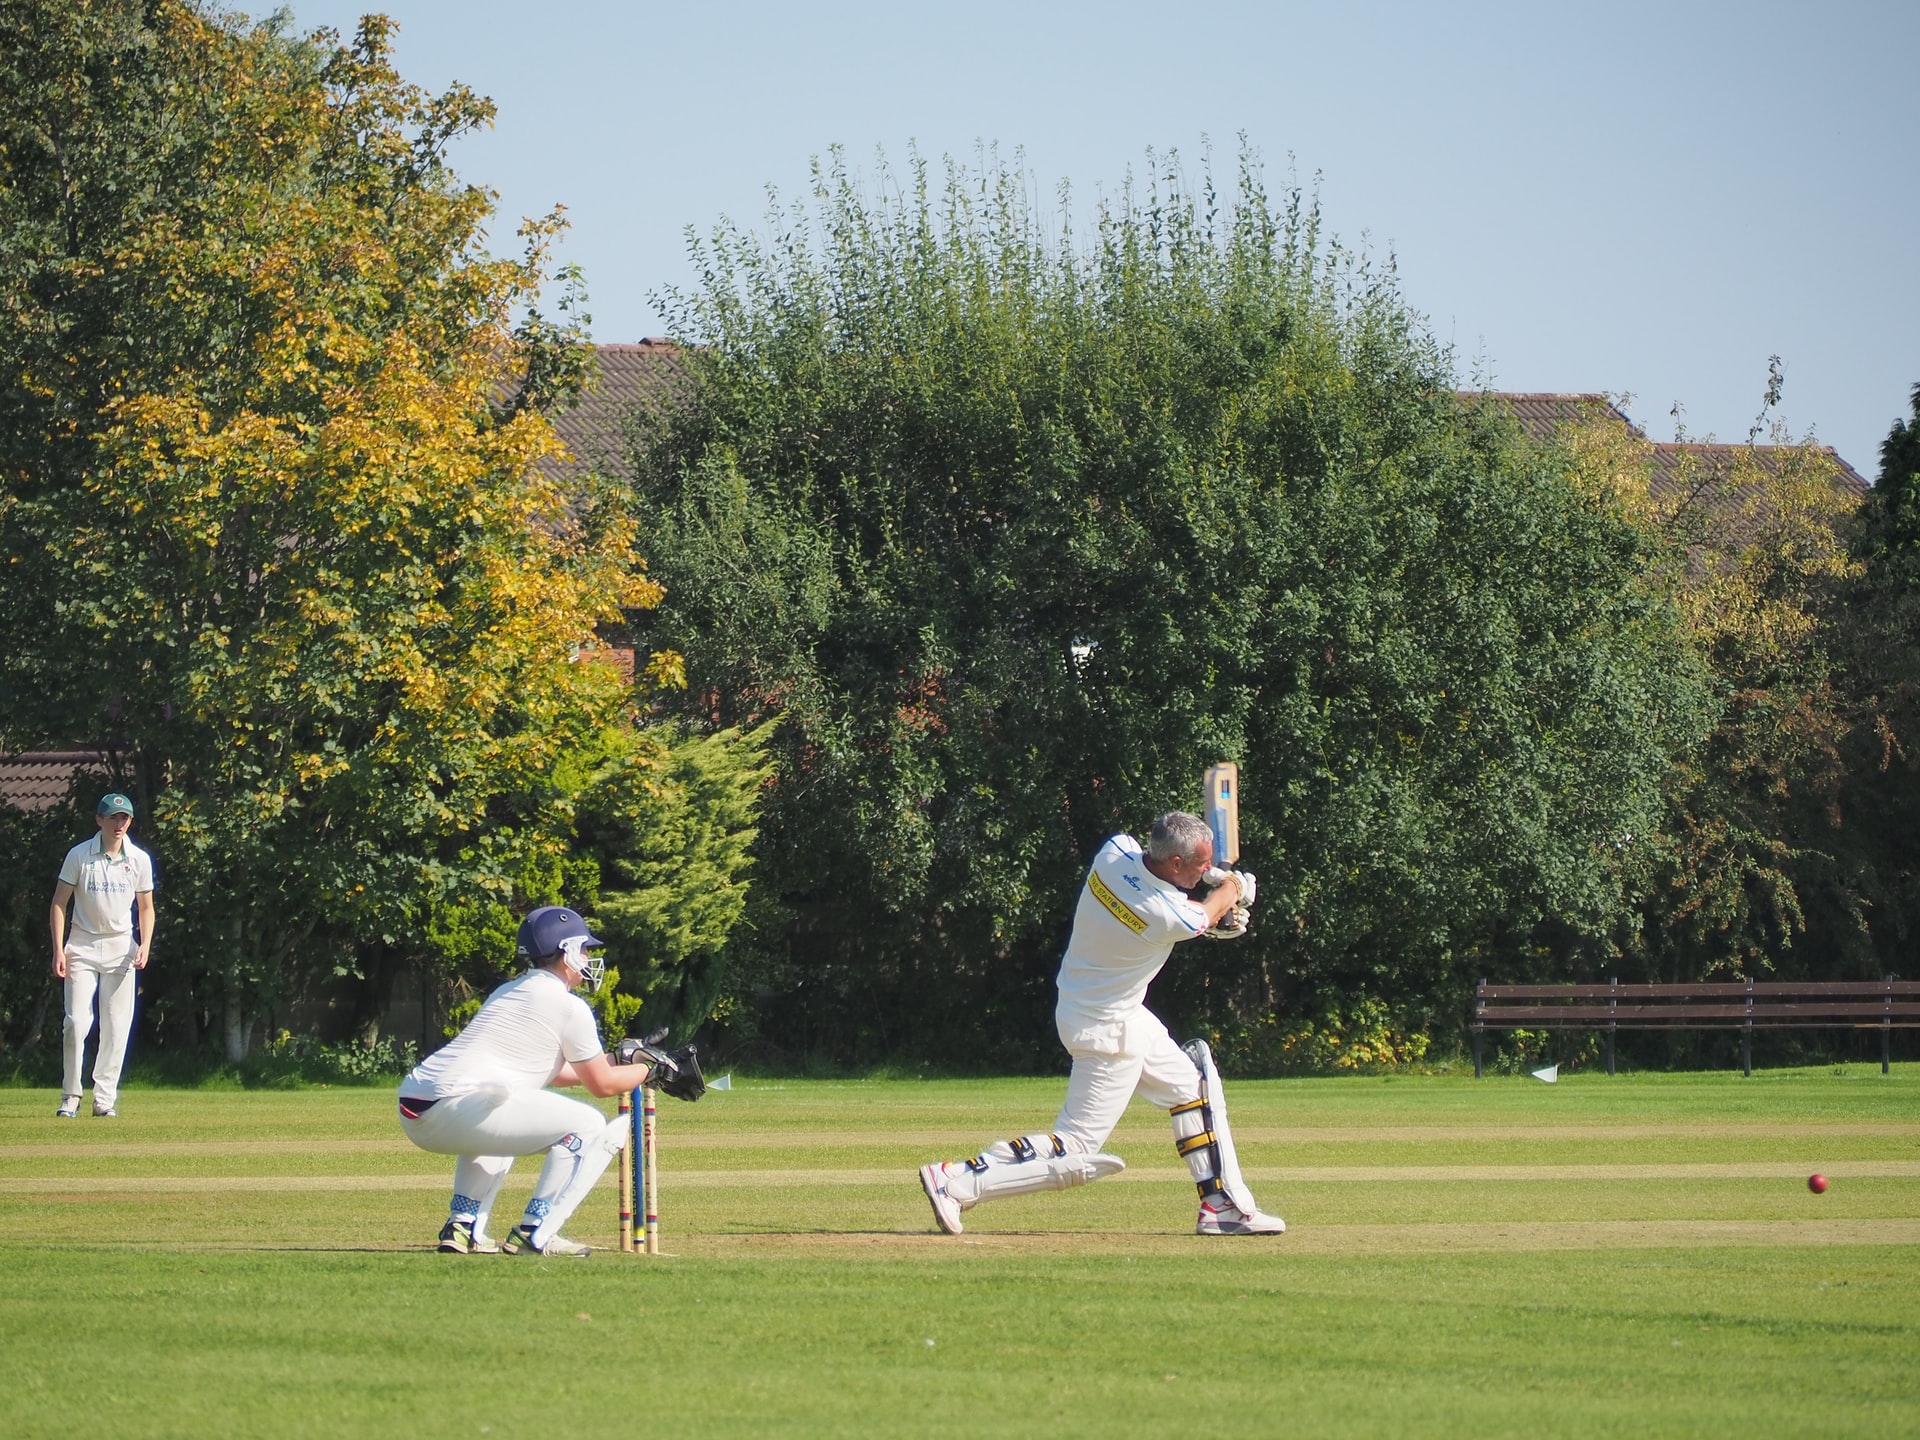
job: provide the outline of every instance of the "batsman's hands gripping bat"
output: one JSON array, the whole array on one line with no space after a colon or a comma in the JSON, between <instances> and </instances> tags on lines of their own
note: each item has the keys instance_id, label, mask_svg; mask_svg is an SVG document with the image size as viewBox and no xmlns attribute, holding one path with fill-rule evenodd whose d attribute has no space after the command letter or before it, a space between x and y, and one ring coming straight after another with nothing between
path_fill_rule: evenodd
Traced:
<instances>
[{"instance_id":1,"label":"batsman's hands gripping bat","mask_svg":"<svg viewBox=\"0 0 1920 1440\"><path fill-rule=\"evenodd\" d=\"M1234 907L1223 916L1218 924L1202 933L1205 938L1220 939L1232 939L1239 938L1247 932L1250 917L1244 907Z\"/></svg>"},{"instance_id":2,"label":"batsman's hands gripping bat","mask_svg":"<svg viewBox=\"0 0 1920 1440\"><path fill-rule=\"evenodd\" d=\"M649 1085L674 1098L686 1101L697 1101L707 1088L698 1062L697 1046L691 1043L672 1050L661 1048L667 1032L659 1030L642 1039L628 1037L620 1042L615 1053L620 1064L645 1063L650 1067Z\"/></svg>"},{"instance_id":3,"label":"batsman's hands gripping bat","mask_svg":"<svg viewBox=\"0 0 1920 1440\"><path fill-rule=\"evenodd\" d=\"M1223 939L1238 938L1246 933L1250 920L1250 910L1255 898L1257 886L1256 877L1250 872L1215 867L1202 877L1202 886L1207 892L1231 880L1236 884L1239 894L1234 906L1221 918L1220 922L1204 933L1208 938Z\"/></svg>"},{"instance_id":4,"label":"batsman's hands gripping bat","mask_svg":"<svg viewBox=\"0 0 1920 1440\"><path fill-rule=\"evenodd\" d=\"M1238 885L1239 896L1236 902L1236 908L1250 908L1255 900L1257 884L1256 878L1251 872L1225 869L1215 866L1204 874L1201 882L1210 889L1218 887L1230 878Z\"/></svg>"}]
</instances>

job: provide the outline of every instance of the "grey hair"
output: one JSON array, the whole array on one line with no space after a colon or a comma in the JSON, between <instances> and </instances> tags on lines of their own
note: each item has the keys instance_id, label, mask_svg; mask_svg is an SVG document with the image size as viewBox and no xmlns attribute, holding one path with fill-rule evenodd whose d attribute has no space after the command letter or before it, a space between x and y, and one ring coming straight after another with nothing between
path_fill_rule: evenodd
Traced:
<instances>
[{"instance_id":1,"label":"grey hair","mask_svg":"<svg viewBox=\"0 0 1920 1440\"><path fill-rule=\"evenodd\" d=\"M1159 816L1153 823L1146 852L1150 859L1162 862L1176 858L1187 860L1196 859L1203 842L1211 843L1211 830L1205 822L1195 815L1186 812L1172 811Z\"/></svg>"}]
</instances>

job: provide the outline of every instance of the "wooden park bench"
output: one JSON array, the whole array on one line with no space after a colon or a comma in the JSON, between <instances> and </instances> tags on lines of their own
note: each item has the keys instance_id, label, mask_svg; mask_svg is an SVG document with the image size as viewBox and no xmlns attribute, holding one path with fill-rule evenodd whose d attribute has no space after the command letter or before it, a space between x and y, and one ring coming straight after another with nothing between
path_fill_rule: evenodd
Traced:
<instances>
[{"instance_id":1,"label":"wooden park bench","mask_svg":"<svg viewBox=\"0 0 1920 1440\"><path fill-rule=\"evenodd\" d=\"M1751 1075L1752 1032L1757 1028L1879 1027L1882 1035L1882 1074L1889 1070L1891 1029L1920 1027L1920 981L1903 981L1889 977L1877 982L1763 982L1637 983L1508 985L1478 982L1471 1031L1476 1079L1482 1075L1482 1041L1486 1029L1605 1030L1608 1075L1615 1071L1615 1033L1620 1030L1740 1028L1743 1032L1743 1075Z\"/></svg>"}]
</instances>

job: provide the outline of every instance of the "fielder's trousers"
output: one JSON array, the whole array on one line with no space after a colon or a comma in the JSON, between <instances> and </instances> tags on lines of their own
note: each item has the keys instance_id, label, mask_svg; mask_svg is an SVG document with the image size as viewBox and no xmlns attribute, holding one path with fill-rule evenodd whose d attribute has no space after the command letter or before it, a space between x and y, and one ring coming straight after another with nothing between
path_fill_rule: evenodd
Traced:
<instances>
[{"instance_id":1,"label":"fielder's trousers","mask_svg":"<svg viewBox=\"0 0 1920 1440\"><path fill-rule=\"evenodd\" d=\"M63 1096L79 1096L83 1090L83 1061L86 1042L94 1027L97 1004L99 1036L93 1071L93 1103L96 1110L114 1109L133 1017L138 974L129 955L108 963L68 955L65 984L64 1059Z\"/></svg>"}]
</instances>

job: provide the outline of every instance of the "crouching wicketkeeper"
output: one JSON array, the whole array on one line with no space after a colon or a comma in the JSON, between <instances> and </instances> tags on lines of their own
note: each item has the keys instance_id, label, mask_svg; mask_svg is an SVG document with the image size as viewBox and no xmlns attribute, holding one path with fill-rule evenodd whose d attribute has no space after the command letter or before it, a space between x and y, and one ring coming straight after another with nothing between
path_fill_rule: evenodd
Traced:
<instances>
[{"instance_id":1,"label":"crouching wicketkeeper","mask_svg":"<svg viewBox=\"0 0 1920 1440\"><path fill-rule=\"evenodd\" d=\"M585 953L602 945L578 914L561 906L531 911L519 929L515 954L531 968L495 991L459 1035L412 1070L399 1086L400 1127L424 1151L458 1156L449 1220L438 1236L442 1252L586 1256L590 1249L558 1233L627 1139L628 1125L581 1101L554 1093L548 1086L581 1086L599 1098L623 1094L649 1083L679 1098L696 1099L704 1089L692 1045L668 1054L642 1041L624 1040L612 1062L602 1047L592 1009L572 991L584 982L597 989L605 969L601 957ZM486 1226L495 1197L516 1156L542 1152L547 1156L523 1218L499 1245L488 1238Z\"/></svg>"},{"instance_id":2,"label":"crouching wicketkeeper","mask_svg":"<svg viewBox=\"0 0 1920 1440\"><path fill-rule=\"evenodd\" d=\"M1135 1093L1171 1113L1176 1148L1189 1165L1201 1198L1195 1230L1202 1235L1264 1235L1284 1232L1284 1221L1260 1211L1238 1168L1218 1074L1204 1040L1181 1047L1142 1002L1148 985L1168 960L1174 944L1206 934L1227 938L1244 933L1256 886L1252 875L1213 868L1213 834L1199 817L1172 811L1155 821L1145 851L1131 835L1115 835L1098 852L1082 890L1058 979L1057 1031L1073 1060L1066 1099L1050 1131L997 1142L971 1160L930 1164L921 1169L921 1181L941 1230L959 1235L962 1212L990 1199L1084 1184L1125 1169L1121 1158L1100 1151ZM1199 901L1187 895L1204 880L1215 887Z\"/></svg>"}]
</instances>

